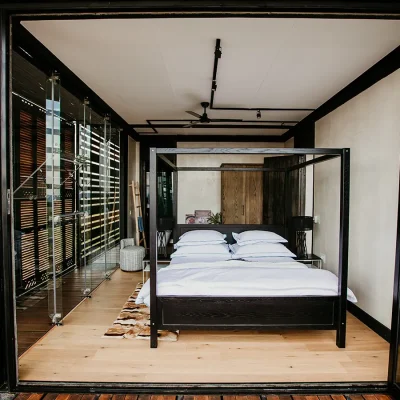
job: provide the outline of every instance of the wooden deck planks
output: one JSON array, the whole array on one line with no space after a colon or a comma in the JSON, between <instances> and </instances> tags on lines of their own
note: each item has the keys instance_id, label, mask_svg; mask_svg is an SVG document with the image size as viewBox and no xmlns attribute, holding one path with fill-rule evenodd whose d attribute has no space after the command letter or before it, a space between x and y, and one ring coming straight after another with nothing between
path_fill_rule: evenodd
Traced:
<instances>
[{"instance_id":1,"label":"wooden deck planks","mask_svg":"<svg viewBox=\"0 0 400 400\"><path fill-rule=\"evenodd\" d=\"M369 394L331 395L244 395L161 395L150 395L146 394L142 395L126 394L100 394L62 394L50 393L46 394L32 393L22 393L15 396L14 400L394 400L394 398L387 394Z\"/></svg>"}]
</instances>

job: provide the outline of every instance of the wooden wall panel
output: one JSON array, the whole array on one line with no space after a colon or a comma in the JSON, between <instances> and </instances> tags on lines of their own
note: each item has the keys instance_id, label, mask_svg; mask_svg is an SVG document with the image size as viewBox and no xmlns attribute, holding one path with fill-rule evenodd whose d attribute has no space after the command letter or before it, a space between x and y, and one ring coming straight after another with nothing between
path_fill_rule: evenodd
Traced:
<instances>
[{"instance_id":1,"label":"wooden wall panel","mask_svg":"<svg viewBox=\"0 0 400 400\"><path fill-rule=\"evenodd\" d=\"M245 206L246 224L262 224L263 216L263 171L250 171L244 173L245 177Z\"/></svg>"},{"instance_id":2,"label":"wooden wall panel","mask_svg":"<svg viewBox=\"0 0 400 400\"><path fill-rule=\"evenodd\" d=\"M263 202L263 175L262 171L221 171L221 206L223 221L224 224L261 224L263 216L262 212ZM264 166L261 164L223 164L220 166L227 167L254 168Z\"/></svg>"},{"instance_id":3,"label":"wooden wall panel","mask_svg":"<svg viewBox=\"0 0 400 400\"><path fill-rule=\"evenodd\" d=\"M243 224L246 222L245 213L245 186L244 173L239 171L221 171L221 188L222 192L221 194L222 206L221 206L223 222L225 224Z\"/></svg>"}]
</instances>

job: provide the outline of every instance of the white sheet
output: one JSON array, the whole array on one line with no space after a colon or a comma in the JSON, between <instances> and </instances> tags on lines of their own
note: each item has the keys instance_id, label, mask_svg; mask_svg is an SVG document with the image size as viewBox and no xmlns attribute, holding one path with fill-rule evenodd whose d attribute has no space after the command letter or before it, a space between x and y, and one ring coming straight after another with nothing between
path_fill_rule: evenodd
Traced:
<instances>
[{"instance_id":1,"label":"white sheet","mask_svg":"<svg viewBox=\"0 0 400 400\"><path fill-rule=\"evenodd\" d=\"M338 294L338 278L330 271L309 268L303 264L295 261L284 263L249 262L234 260L216 262L186 263L175 265L171 265L159 271L157 275L157 296L218 296L235 297L242 296L246 297L291 296L334 296ZM136 301L137 305L143 303L150 306L150 280L147 280L140 292ZM348 299L353 302L358 302L352 291L348 288Z\"/></svg>"}]
</instances>

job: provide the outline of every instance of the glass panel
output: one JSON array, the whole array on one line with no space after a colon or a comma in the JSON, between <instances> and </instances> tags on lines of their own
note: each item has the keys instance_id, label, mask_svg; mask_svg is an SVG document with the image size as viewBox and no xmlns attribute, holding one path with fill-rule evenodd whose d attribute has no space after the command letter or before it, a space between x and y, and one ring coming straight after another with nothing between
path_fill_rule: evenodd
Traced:
<instances>
[{"instance_id":1,"label":"glass panel","mask_svg":"<svg viewBox=\"0 0 400 400\"><path fill-rule=\"evenodd\" d=\"M106 213L107 217L106 222L106 246L107 250L106 255L106 272L107 276L116 269L117 265L119 265L119 245L120 241L119 216L119 201L120 195L119 191L120 187L119 182L120 157L119 148L119 139L120 131L118 127L111 127L109 139L107 143L107 169L106 174L107 184L106 207Z\"/></svg>"},{"instance_id":2,"label":"glass panel","mask_svg":"<svg viewBox=\"0 0 400 400\"><path fill-rule=\"evenodd\" d=\"M46 190L48 249L48 310L50 318L53 324L60 324L63 317L62 312L62 280L61 276L62 268L62 252L57 250L62 241L62 223L61 190L60 172L61 168L61 161L60 130L61 126L60 111L60 84L58 75L53 75L48 80L46 86Z\"/></svg>"},{"instance_id":3,"label":"glass panel","mask_svg":"<svg viewBox=\"0 0 400 400\"><path fill-rule=\"evenodd\" d=\"M93 139L95 142L92 154L92 185L93 190L92 195L93 204L92 213L92 244L94 245L91 260L93 266L93 270L97 271L102 270L105 278L109 277L119 263L119 130L111 125L109 118L105 117L101 124L93 134Z\"/></svg>"},{"instance_id":4,"label":"glass panel","mask_svg":"<svg viewBox=\"0 0 400 400\"><path fill-rule=\"evenodd\" d=\"M77 134L81 103L58 83L55 87L54 100L57 105L62 98L62 110L54 109L52 87L47 76L32 65L29 61L13 51L12 109L13 123L12 149L13 177L13 208L16 300L17 310L18 352L20 356L52 327L49 321L58 322L82 300L81 293L70 288L83 287L83 271L75 267L80 266L77 246L82 241L78 237L78 221L77 214L79 210L76 193L76 179L78 164L74 158L78 149ZM48 219L47 200L54 201L54 229L52 220ZM53 128L59 141L54 152L51 148ZM48 262L55 258L56 275ZM49 258L49 232L53 251ZM55 190L55 198L51 192L52 186ZM52 174L53 155L55 170ZM53 208L49 207L51 213Z\"/></svg>"},{"instance_id":5,"label":"glass panel","mask_svg":"<svg viewBox=\"0 0 400 400\"><path fill-rule=\"evenodd\" d=\"M52 327L49 321L58 323L87 295L102 282L118 263L119 225L119 132L116 126L108 126L104 143L104 118L94 111L87 102L83 103L60 85L60 80L47 76L38 70L26 59L13 52L12 112L13 118L12 156L13 160L13 210L16 300L17 308L18 349L20 356ZM103 163L104 177L100 176L99 165ZM106 182L106 192L102 190ZM105 253L106 245L110 251ZM107 210L104 214L104 203ZM108 225L104 220L105 213Z\"/></svg>"},{"instance_id":6,"label":"glass panel","mask_svg":"<svg viewBox=\"0 0 400 400\"><path fill-rule=\"evenodd\" d=\"M91 221L91 209L90 170L91 130L91 110L88 101L85 101L82 105L82 121L79 125L79 144L78 159L80 167L79 181L77 186L77 190L79 201L80 221L81 230L80 230L82 250L83 256L81 260L81 268L84 268L84 283L83 294L86 296L90 294L93 289L94 282L92 279L92 264L88 263L87 250L87 246L89 242L90 227Z\"/></svg>"},{"instance_id":7,"label":"glass panel","mask_svg":"<svg viewBox=\"0 0 400 400\"><path fill-rule=\"evenodd\" d=\"M109 250L109 218L110 186L110 146L111 124L107 116L104 121L103 140L100 147L100 164L99 162L100 179L102 190L102 206L103 210L102 221L103 248L104 260L104 267L105 277L109 278L109 272L108 268L109 256L108 252Z\"/></svg>"}]
</instances>

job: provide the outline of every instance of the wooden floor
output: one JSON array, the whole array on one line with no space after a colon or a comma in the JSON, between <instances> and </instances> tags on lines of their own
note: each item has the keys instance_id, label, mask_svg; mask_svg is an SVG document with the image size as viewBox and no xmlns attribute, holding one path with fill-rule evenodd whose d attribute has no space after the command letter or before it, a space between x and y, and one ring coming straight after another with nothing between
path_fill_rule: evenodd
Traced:
<instances>
[{"instance_id":1,"label":"wooden floor","mask_svg":"<svg viewBox=\"0 0 400 400\"><path fill-rule=\"evenodd\" d=\"M150 349L148 340L102 338L103 334L119 313L124 303L141 277L141 273L128 273L117 270L110 281L103 282L90 299L85 300L64 319L64 326L53 328L35 345L19 358L20 380L57 381L115 382L172 382L176 383L201 382L215 383L274 382L315 382L386 381L389 344L354 317L348 314L347 346L344 350L336 348L334 331L283 331L278 333L258 332L222 332L182 331L177 342L159 342L159 349Z\"/></svg>"},{"instance_id":2,"label":"wooden floor","mask_svg":"<svg viewBox=\"0 0 400 400\"><path fill-rule=\"evenodd\" d=\"M32 291L25 295L21 296L17 300L17 316L18 354L21 355L38 340L46 334L52 327L51 321L49 316L48 297L47 287L45 286ZM86 286L84 276L84 269L77 268L62 277L62 291L61 289L63 315L67 314L83 300L83 292ZM92 289L96 287L104 280L104 266L99 264L94 264L91 269L90 280Z\"/></svg>"}]
</instances>

